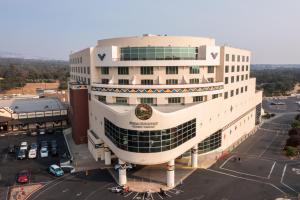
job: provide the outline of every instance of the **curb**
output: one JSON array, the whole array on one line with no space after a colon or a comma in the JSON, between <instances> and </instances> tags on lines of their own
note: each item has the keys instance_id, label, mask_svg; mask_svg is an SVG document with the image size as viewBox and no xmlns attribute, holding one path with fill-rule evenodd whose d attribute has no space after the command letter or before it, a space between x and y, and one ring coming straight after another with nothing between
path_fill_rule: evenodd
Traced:
<instances>
[{"instance_id":1,"label":"curb","mask_svg":"<svg viewBox=\"0 0 300 200\"><path fill-rule=\"evenodd\" d=\"M69 133L67 133L64 131L67 130L69 129L65 129L65 130L63 130L63 133L66 144L68 149L71 161L73 161L74 158L71 150L70 149L70 145L69 147L68 141L66 137L67 134L71 134Z\"/></svg>"}]
</instances>

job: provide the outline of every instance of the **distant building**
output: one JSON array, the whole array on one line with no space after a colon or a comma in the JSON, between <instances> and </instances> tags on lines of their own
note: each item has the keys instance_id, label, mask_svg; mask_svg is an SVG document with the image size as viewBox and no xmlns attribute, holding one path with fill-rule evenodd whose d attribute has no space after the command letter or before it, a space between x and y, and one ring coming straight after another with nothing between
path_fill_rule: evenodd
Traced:
<instances>
[{"instance_id":1,"label":"distant building","mask_svg":"<svg viewBox=\"0 0 300 200\"><path fill-rule=\"evenodd\" d=\"M226 46L217 46L214 39L210 38L150 35L149 35L145 35L138 37L128 37L99 40L95 47L87 48L70 55L70 96L73 124L73 138L82 138L81 142L88 142L88 148L96 160L104 159L106 164L111 164L111 153L119 159L119 184L126 184L126 172L123 166L127 163L132 163L142 165L151 165L167 163L167 186L174 187L174 163L176 158L188 155L191 156L192 167L197 167L199 155L224 152L232 148L253 131L256 125L260 123L261 113L262 92L256 90L256 78L250 78L250 51Z\"/></svg>"},{"instance_id":2,"label":"distant building","mask_svg":"<svg viewBox=\"0 0 300 200\"><path fill-rule=\"evenodd\" d=\"M0 132L16 131L33 129L40 128L46 128L59 127L66 126L68 122L68 106L63 103L57 98L40 98L25 96L22 99L22 96L15 97L5 97L0 100Z\"/></svg>"}]
</instances>

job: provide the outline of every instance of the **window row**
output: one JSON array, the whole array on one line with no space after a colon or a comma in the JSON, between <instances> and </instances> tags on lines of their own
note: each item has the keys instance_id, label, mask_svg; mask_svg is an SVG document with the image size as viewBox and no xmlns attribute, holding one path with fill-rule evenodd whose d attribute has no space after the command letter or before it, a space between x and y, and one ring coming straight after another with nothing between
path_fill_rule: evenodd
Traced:
<instances>
[{"instance_id":1,"label":"window row","mask_svg":"<svg viewBox=\"0 0 300 200\"><path fill-rule=\"evenodd\" d=\"M75 80L75 81L84 83L90 85L90 78L83 77L75 75L72 75L71 73L70 77L71 75L71 79Z\"/></svg>"},{"instance_id":2,"label":"window row","mask_svg":"<svg viewBox=\"0 0 300 200\"><path fill-rule=\"evenodd\" d=\"M221 147L222 143L222 131L220 130L214 133L210 136L198 144L198 154L200 154L208 152L216 149L220 147Z\"/></svg>"},{"instance_id":3,"label":"window row","mask_svg":"<svg viewBox=\"0 0 300 200\"><path fill-rule=\"evenodd\" d=\"M152 75L154 74L154 70L153 67L149 66L145 66L147 67L140 67L140 74L143 75ZM166 66L165 69L165 73L168 74L178 74L178 66ZM129 67L118 67L118 75L129 75ZM189 73L192 74L200 74L200 67L198 66L190 66L189 69ZM101 67L101 74L104 75L108 75L110 70L110 68L108 67ZM207 73L214 73L215 71L215 67L213 66L208 66L207 69Z\"/></svg>"},{"instance_id":4,"label":"window row","mask_svg":"<svg viewBox=\"0 0 300 200\"><path fill-rule=\"evenodd\" d=\"M244 74L246 75L238 75L235 77L236 76L231 76L230 79L230 83L234 83L235 81L238 82L241 80L241 81L248 80L249 76L248 78L248 74ZM229 77L225 77L224 81L226 85L227 84L229 83Z\"/></svg>"},{"instance_id":5,"label":"window row","mask_svg":"<svg viewBox=\"0 0 300 200\"><path fill-rule=\"evenodd\" d=\"M117 147L130 152L148 153L159 152L170 150L175 148L179 146L192 138L196 136L196 119L194 119L169 129L158 130L152 131L139 131L121 128L115 125L107 119L105 117L104 121L105 127L105 134Z\"/></svg>"},{"instance_id":6,"label":"window row","mask_svg":"<svg viewBox=\"0 0 300 200\"><path fill-rule=\"evenodd\" d=\"M183 80L173 79L166 79L165 84L168 85L173 85L184 84L188 84L184 82L184 83L178 81L182 81ZM155 81L154 83L155 80L149 79L142 79L141 81L140 79L140 84L143 85L154 85ZM121 85L130 85L130 80L128 79L118 79L118 84ZM191 78L193 79L189 79L189 84L198 84L202 83L199 78ZM101 79L101 84L110 84L109 79ZM214 82L214 78L207 78L207 80L209 83L213 83Z\"/></svg>"},{"instance_id":7,"label":"window row","mask_svg":"<svg viewBox=\"0 0 300 200\"><path fill-rule=\"evenodd\" d=\"M247 65L243 66L245 65L240 66L238 64L235 68L235 66L231 66L231 72L235 72L236 69L236 72L244 71L248 71L249 70L249 66ZM227 64L225 67L225 73L229 73L229 67Z\"/></svg>"},{"instance_id":8,"label":"window row","mask_svg":"<svg viewBox=\"0 0 300 200\"><path fill-rule=\"evenodd\" d=\"M82 64L82 57L77 57L73 58L70 58L70 62L69 60L70 64Z\"/></svg>"},{"instance_id":9,"label":"window row","mask_svg":"<svg viewBox=\"0 0 300 200\"><path fill-rule=\"evenodd\" d=\"M75 73L90 74L90 67L71 67L71 72Z\"/></svg>"},{"instance_id":10,"label":"window row","mask_svg":"<svg viewBox=\"0 0 300 200\"><path fill-rule=\"evenodd\" d=\"M196 47L124 47L126 48L121 48L121 60L197 60L198 56L198 48Z\"/></svg>"},{"instance_id":11,"label":"window row","mask_svg":"<svg viewBox=\"0 0 300 200\"><path fill-rule=\"evenodd\" d=\"M245 87L238 88L234 90L231 90L230 93L230 97L232 97L235 95L233 94L238 95L239 93L243 93L248 91L248 86L243 86ZM225 92L224 95L224 99L227 99L229 96L229 92Z\"/></svg>"},{"instance_id":12,"label":"window row","mask_svg":"<svg viewBox=\"0 0 300 200\"><path fill-rule=\"evenodd\" d=\"M231 54L227 54L225 55L225 59L228 63L229 61L234 62L249 62L249 56L233 55L235 54L229 55Z\"/></svg>"}]
</instances>

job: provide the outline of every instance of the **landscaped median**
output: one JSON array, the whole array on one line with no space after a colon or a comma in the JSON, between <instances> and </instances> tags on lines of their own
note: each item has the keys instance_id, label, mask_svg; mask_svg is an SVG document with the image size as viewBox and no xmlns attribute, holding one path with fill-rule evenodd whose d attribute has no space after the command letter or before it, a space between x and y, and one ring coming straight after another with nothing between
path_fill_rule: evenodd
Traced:
<instances>
[{"instance_id":1,"label":"landscaped median","mask_svg":"<svg viewBox=\"0 0 300 200\"><path fill-rule=\"evenodd\" d=\"M10 189L9 194L9 200L25 200L29 198L31 194L32 194L36 191L43 187L43 185L39 183L35 184L31 184L25 185L12 186Z\"/></svg>"}]
</instances>

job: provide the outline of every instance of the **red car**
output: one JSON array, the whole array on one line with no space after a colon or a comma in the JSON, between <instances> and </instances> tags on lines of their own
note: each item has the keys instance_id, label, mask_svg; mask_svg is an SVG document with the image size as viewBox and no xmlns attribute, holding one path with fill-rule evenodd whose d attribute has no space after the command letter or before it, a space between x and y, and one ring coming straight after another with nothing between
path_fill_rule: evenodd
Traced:
<instances>
[{"instance_id":1,"label":"red car","mask_svg":"<svg viewBox=\"0 0 300 200\"><path fill-rule=\"evenodd\" d=\"M23 170L19 172L17 176L17 182L20 183L28 183L29 181L30 176L30 172L27 170Z\"/></svg>"}]
</instances>

